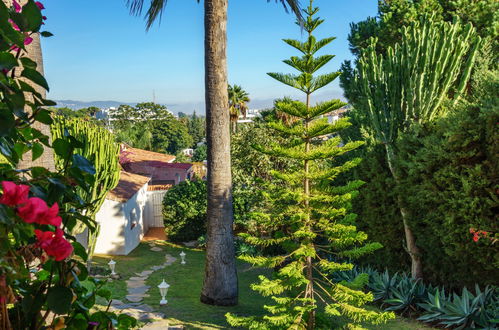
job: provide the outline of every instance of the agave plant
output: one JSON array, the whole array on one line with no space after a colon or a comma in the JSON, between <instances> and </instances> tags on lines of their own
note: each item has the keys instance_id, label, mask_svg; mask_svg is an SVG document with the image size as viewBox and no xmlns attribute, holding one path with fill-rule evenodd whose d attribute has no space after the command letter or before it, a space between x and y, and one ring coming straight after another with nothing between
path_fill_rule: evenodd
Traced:
<instances>
[{"instance_id":1,"label":"agave plant","mask_svg":"<svg viewBox=\"0 0 499 330\"><path fill-rule=\"evenodd\" d=\"M444 290L437 288L434 294L428 292L428 296L427 300L423 303L418 304L419 307L425 311L422 316L417 319L421 321L430 323L435 322L440 322L441 318L445 313L444 307L448 301L447 297Z\"/></svg>"},{"instance_id":2,"label":"agave plant","mask_svg":"<svg viewBox=\"0 0 499 330\"><path fill-rule=\"evenodd\" d=\"M460 297L457 293L447 296L443 292L438 289L435 295L429 293L426 303L418 304L425 312L417 319L426 322L439 322L447 327L452 327L458 329L472 328L489 329L496 329L499 322L499 305L498 288L486 287L483 292L479 289L478 284L475 288L476 295L474 295L464 288Z\"/></svg>"},{"instance_id":3,"label":"agave plant","mask_svg":"<svg viewBox=\"0 0 499 330\"><path fill-rule=\"evenodd\" d=\"M396 286L391 291L390 298L385 300L385 303L392 305L385 310L399 311L403 314L407 312L410 308L413 312L417 310L417 304L425 300L427 296L427 291L425 285L419 279L415 280L404 274L401 279Z\"/></svg>"},{"instance_id":4,"label":"agave plant","mask_svg":"<svg viewBox=\"0 0 499 330\"><path fill-rule=\"evenodd\" d=\"M384 273L373 272L371 279L369 286L374 296L374 301L383 301L383 305L385 300L390 298L392 295L392 291L395 287L399 279L398 272L391 276L387 269Z\"/></svg>"}]
</instances>

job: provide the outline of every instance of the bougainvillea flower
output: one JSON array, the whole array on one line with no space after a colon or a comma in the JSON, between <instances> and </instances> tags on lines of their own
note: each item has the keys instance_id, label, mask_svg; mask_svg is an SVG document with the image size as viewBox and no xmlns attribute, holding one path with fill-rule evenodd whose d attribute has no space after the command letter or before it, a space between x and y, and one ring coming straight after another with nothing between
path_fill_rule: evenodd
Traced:
<instances>
[{"instance_id":1,"label":"bougainvillea flower","mask_svg":"<svg viewBox=\"0 0 499 330\"><path fill-rule=\"evenodd\" d=\"M40 230L35 230L35 234L37 238L38 244L48 255L54 257L56 261L60 261L70 256L73 251L73 246L63 237L63 232L60 228L56 228L55 232L48 231L44 232Z\"/></svg>"},{"instance_id":2,"label":"bougainvillea flower","mask_svg":"<svg viewBox=\"0 0 499 330\"><path fill-rule=\"evenodd\" d=\"M24 40L24 45L28 45L32 43L33 42L33 38L29 37L26 37Z\"/></svg>"},{"instance_id":3,"label":"bougainvillea flower","mask_svg":"<svg viewBox=\"0 0 499 330\"><path fill-rule=\"evenodd\" d=\"M40 2L38 1L35 2L35 3L38 7L41 11L42 10L45 9L44 5Z\"/></svg>"},{"instance_id":4,"label":"bougainvillea flower","mask_svg":"<svg viewBox=\"0 0 499 330\"><path fill-rule=\"evenodd\" d=\"M3 194L0 198L0 204L11 206L18 206L27 202L28 200L29 186L25 185L17 185L13 182L9 181L2 181Z\"/></svg>"},{"instance_id":5,"label":"bougainvillea flower","mask_svg":"<svg viewBox=\"0 0 499 330\"><path fill-rule=\"evenodd\" d=\"M20 31L20 29L16 23L11 19L8 20L9 22L16 31Z\"/></svg>"},{"instance_id":6,"label":"bougainvillea flower","mask_svg":"<svg viewBox=\"0 0 499 330\"><path fill-rule=\"evenodd\" d=\"M15 0L13 0L13 4L14 8L17 13L21 12L22 8L20 4Z\"/></svg>"},{"instance_id":7,"label":"bougainvillea flower","mask_svg":"<svg viewBox=\"0 0 499 330\"><path fill-rule=\"evenodd\" d=\"M57 203L54 203L52 207L48 207L45 201L37 197L33 197L28 199L26 205L18 209L18 214L25 222L30 223L53 225L57 227L61 225L62 221L61 217L58 216L59 208Z\"/></svg>"}]
</instances>

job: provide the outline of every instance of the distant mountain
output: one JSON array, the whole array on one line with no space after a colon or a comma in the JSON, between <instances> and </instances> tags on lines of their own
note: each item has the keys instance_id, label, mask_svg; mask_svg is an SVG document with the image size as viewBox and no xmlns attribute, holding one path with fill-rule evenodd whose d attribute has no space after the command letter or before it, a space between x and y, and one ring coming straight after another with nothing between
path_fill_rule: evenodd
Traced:
<instances>
[{"instance_id":1,"label":"distant mountain","mask_svg":"<svg viewBox=\"0 0 499 330\"><path fill-rule=\"evenodd\" d=\"M136 104L137 103L130 103L114 101L94 101L88 102L72 100L55 100L56 103L57 101L57 107L66 107L75 110L83 108L92 107L105 108L114 107L118 107L118 106L123 104L132 105L132 106Z\"/></svg>"}]
</instances>

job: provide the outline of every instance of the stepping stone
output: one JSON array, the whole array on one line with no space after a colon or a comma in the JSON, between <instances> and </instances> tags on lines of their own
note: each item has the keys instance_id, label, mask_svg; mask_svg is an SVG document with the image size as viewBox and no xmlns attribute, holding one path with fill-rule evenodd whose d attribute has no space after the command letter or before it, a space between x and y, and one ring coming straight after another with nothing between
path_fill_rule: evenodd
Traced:
<instances>
[{"instance_id":1,"label":"stepping stone","mask_svg":"<svg viewBox=\"0 0 499 330\"><path fill-rule=\"evenodd\" d=\"M126 299L131 302L141 302L145 297L149 297L149 295L145 294L131 294L126 296Z\"/></svg>"},{"instance_id":2,"label":"stepping stone","mask_svg":"<svg viewBox=\"0 0 499 330\"><path fill-rule=\"evenodd\" d=\"M154 266L150 268L152 269L150 270L156 271L161 269L165 267L159 266Z\"/></svg>"},{"instance_id":3,"label":"stepping stone","mask_svg":"<svg viewBox=\"0 0 499 330\"><path fill-rule=\"evenodd\" d=\"M130 277L128 281L141 281L146 279L143 277Z\"/></svg>"},{"instance_id":4,"label":"stepping stone","mask_svg":"<svg viewBox=\"0 0 499 330\"><path fill-rule=\"evenodd\" d=\"M146 270L144 271L140 272L142 273L136 273L137 276L142 277L147 277L153 273L155 271L151 270Z\"/></svg>"},{"instance_id":5,"label":"stepping stone","mask_svg":"<svg viewBox=\"0 0 499 330\"><path fill-rule=\"evenodd\" d=\"M183 242L182 244L187 247L196 247L198 245L198 241L197 240L193 240L195 241Z\"/></svg>"},{"instance_id":6,"label":"stepping stone","mask_svg":"<svg viewBox=\"0 0 499 330\"><path fill-rule=\"evenodd\" d=\"M158 247L153 247L149 250L156 252L160 252L164 250Z\"/></svg>"},{"instance_id":7,"label":"stepping stone","mask_svg":"<svg viewBox=\"0 0 499 330\"><path fill-rule=\"evenodd\" d=\"M151 306L144 304L141 305L137 306L136 305L135 309L141 311L141 312L145 312L149 313L154 312L154 310Z\"/></svg>"},{"instance_id":8,"label":"stepping stone","mask_svg":"<svg viewBox=\"0 0 499 330\"><path fill-rule=\"evenodd\" d=\"M141 286L139 287L128 287L128 294L130 295L139 294L143 294L147 292L149 290L150 286Z\"/></svg>"},{"instance_id":9,"label":"stepping stone","mask_svg":"<svg viewBox=\"0 0 499 330\"><path fill-rule=\"evenodd\" d=\"M161 320L163 321L154 322L146 325L141 329L144 330L162 330L169 329L169 321L165 320Z\"/></svg>"}]
</instances>

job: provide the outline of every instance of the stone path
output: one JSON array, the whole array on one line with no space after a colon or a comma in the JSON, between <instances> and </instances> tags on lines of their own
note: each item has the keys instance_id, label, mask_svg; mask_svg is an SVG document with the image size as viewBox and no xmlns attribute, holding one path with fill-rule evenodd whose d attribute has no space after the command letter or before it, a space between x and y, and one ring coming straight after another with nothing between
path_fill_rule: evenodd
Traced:
<instances>
[{"instance_id":1,"label":"stone path","mask_svg":"<svg viewBox=\"0 0 499 330\"><path fill-rule=\"evenodd\" d=\"M113 300L111 304L110 309L116 312L130 315L140 321L157 320L163 320L159 329L175 329L168 326L168 322L164 321L165 316L163 313L157 312L150 306L141 301L146 297L150 297L147 293L151 286L146 285L146 281L151 274L158 270L163 269L175 262L178 259L166 253L164 263L159 265L153 266L148 269L136 274L126 281L127 289L126 302L119 300ZM149 243L152 251L158 252L163 251L163 249L154 245L153 243ZM153 328L146 326L144 329L152 330ZM159 323L155 323L150 326L153 326Z\"/></svg>"}]
</instances>

